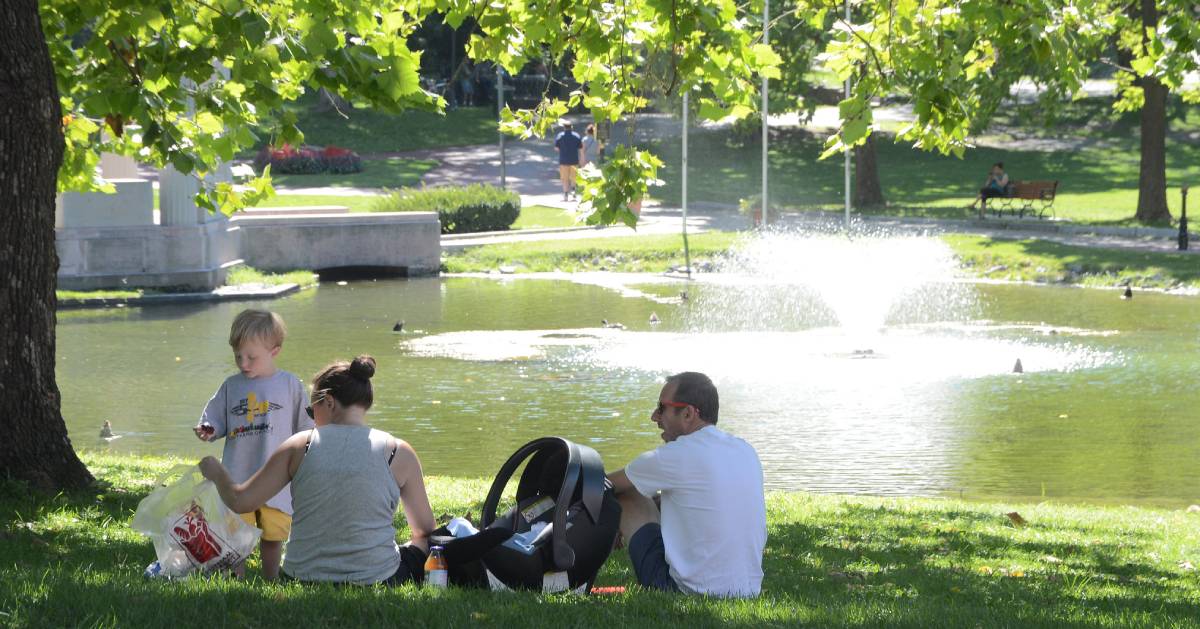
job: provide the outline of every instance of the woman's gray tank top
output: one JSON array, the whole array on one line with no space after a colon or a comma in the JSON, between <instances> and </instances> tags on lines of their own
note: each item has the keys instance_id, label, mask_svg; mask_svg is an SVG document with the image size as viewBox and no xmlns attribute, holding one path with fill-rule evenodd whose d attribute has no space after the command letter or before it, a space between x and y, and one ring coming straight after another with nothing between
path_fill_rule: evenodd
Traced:
<instances>
[{"instance_id":1,"label":"woman's gray tank top","mask_svg":"<svg viewBox=\"0 0 1200 629\"><path fill-rule=\"evenodd\" d=\"M387 433L366 427L329 424L313 431L308 449L291 483L294 512L292 528L283 565L285 574L302 581L324 581L367 585L380 582L392 576L399 567L400 559L393 520L399 503L400 491L388 465L393 438Z\"/></svg>"}]
</instances>

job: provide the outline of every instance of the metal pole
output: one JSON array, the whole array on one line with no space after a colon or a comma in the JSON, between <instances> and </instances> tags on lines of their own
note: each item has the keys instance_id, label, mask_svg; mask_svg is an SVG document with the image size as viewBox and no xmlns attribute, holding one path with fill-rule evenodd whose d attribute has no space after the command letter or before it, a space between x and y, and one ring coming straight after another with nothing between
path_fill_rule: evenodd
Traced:
<instances>
[{"instance_id":1,"label":"metal pole","mask_svg":"<svg viewBox=\"0 0 1200 629\"><path fill-rule=\"evenodd\" d=\"M765 74L762 78L762 102L761 106L762 126L762 189L761 193L762 203L762 227L765 228L768 222L768 208L769 204L768 193L768 130L769 126L768 93L768 79ZM764 0L763 15L763 43L769 45L769 0Z\"/></svg>"},{"instance_id":2,"label":"metal pole","mask_svg":"<svg viewBox=\"0 0 1200 629\"><path fill-rule=\"evenodd\" d=\"M1182 204L1181 217L1179 222L1178 249L1182 251L1188 249L1189 245L1188 220L1186 212L1187 204L1187 196L1189 187L1185 185L1181 187Z\"/></svg>"},{"instance_id":3,"label":"metal pole","mask_svg":"<svg viewBox=\"0 0 1200 629\"><path fill-rule=\"evenodd\" d=\"M685 254L685 261L688 279L691 279L691 273L690 252L687 229L688 205L688 130L689 108L689 92L685 89L683 95L682 134L682 177L681 190L682 212L682 232Z\"/></svg>"},{"instance_id":4,"label":"metal pole","mask_svg":"<svg viewBox=\"0 0 1200 629\"><path fill-rule=\"evenodd\" d=\"M496 67L497 103L497 116L499 121L504 105L504 97L503 74L501 65L497 62ZM506 188L506 160L505 137L502 131L499 134L500 168L500 184L501 188Z\"/></svg>"},{"instance_id":5,"label":"metal pole","mask_svg":"<svg viewBox=\"0 0 1200 629\"><path fill-rule=\"evenodd\" d=\"M850 226L851 196L851 156L850 151L848 148L844 153L844 211L845 215L844 226L846 231L849 232ZM845 19L849 24L851 17L849 0L845 0ZM850 98L851 86L851 81L849 77L845 80L845 98Z\"/></svg>"}]
</instances>

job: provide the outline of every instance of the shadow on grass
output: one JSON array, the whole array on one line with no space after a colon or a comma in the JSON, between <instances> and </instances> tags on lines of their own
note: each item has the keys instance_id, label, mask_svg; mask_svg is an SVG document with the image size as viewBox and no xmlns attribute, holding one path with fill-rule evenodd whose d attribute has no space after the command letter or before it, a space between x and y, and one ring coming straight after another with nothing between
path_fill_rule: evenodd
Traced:
<instances>
[{"instance_id":1,"label":"shadow on grass","mask_svg":"<svg viewBox=\"0 0 1200 629\"><path fill-rule=\"evenodd\" d=\"M1078 272L1095 274L1108 272L1146 275L1166 271L1177 281L1188 282L1200 279L1200 267L1194 254L1069 245L1046 240L1024 240L997 238L979 239L973 246L986 250L996 248L1016 248L1012 255L1051 258L1066 266L1078 268Z\"/></svg>"},{"instance_id":2,"label":"shadow on grass","mask_svg":"<svg viewBox=\"0 0 1200 629\"><path fill-rule=\"evenodd\" d=\"M839 509L815 514L814 522L793 522L771 527L764 567L769 576L766 590L791 595L807 605L886 605L890 598L907 611L894 617L899 622L942 626L1007 625L1062 627L1090 627L1103 622L1122 624L1130 620L1146 626L1186 626L1195 615L1187 594L1178 587L1179 574L1120 558L1149 541L1142 534L1128 535L1117 541L1095 542L1084 546L1064 541L1033 541L970 528L1004 518L975 512L842 505ZM1071 527L1033 525L1029 531L1061 534ZM781 587L770 576L790 572L792 584ZM1049 555L1062 561L1030 567Z\"/></svg>"},{"instance_id":3,"label":"shadow on grass","mask_svg":"<svg viewBox=\"0 0 1200 629\"><path fill-rule=\"evenodd\" d=\"M127 523L138 503L152 489L148 483L122 492L106 487L54 496L30 493L19 483L0 484L4 535L0 540L0 609L8 626L231 626L364 624L434 627L493 626L617 627L622 626L750 627L839 626L850 627L1029 626L1081 628L1105 624L1128 626L1188 625L1194 617L1193 592L1180 586L1179 575L1131 560L1151 541L1146 532L1097 530L1074 524L1030 526L1007 535L1003 515L979 510L843 503L827 508L816 505L773 517L764 564L764 596L754 601L732 601L646 592L634 586L626 550L613 552L597 583L628 586L626 594L609 597L496 593L462 590L435 592L409 587L394 589L275 584L217 576L170 582L143 580L141 570L154 556L149 543L128 534ZM53 532L33 532L23 522L53 523L56 517L81 520L64 523ZM1083 545L1062 540L1076 535L1105 537ZM468 511L479 506L474 501L453 506ZM1062 563L1046 564L1039 559L1053 555ZM1024 565L1024 574L1000 571Z\"/></svg>"}]
</instances>

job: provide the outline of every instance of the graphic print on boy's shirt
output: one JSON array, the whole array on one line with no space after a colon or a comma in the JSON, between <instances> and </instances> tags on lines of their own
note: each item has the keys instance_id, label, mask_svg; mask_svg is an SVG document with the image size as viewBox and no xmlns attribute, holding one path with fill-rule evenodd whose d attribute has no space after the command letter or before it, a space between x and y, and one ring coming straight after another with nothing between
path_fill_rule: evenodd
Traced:
<instances>
[{"instance_id":1,"label":"graphic print on boy's shirt","mask_svg":"<svg viewBox=\"0 0 1200 629\"><path fill-rule=\"evenodd\" d=\"M227 438L234 439L239 437L266 433L270 433L272 429L270 418L270 412L282 409L282 405L265 400L259 400L255 392L249 392L246 397L240 400L238 404L229 409L230 416L245 417L245 425L240 424L228 432ZM255 419L262 419L261 423L255 424Z\"/></svg>"}]
</instances>

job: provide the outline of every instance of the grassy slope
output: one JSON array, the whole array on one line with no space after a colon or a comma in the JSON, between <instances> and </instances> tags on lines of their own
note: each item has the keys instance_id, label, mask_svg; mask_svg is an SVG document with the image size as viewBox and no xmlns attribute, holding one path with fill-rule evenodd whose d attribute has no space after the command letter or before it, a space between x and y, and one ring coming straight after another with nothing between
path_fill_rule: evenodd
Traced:
<instances>
[{"instance_id":1,"label":"grassy slope","mask_svg":"<svg viewBox=\"0 0 1200 629\"><path fill-rule=\"evenodd\" d=\"M396 188L418 186L424 174L438 165L436 160L393 158L363 159L363 172L347 174L339 174L325 173L301 175L291 174L272 175L273 184L287 188L324 187L381 188Z\"/></svg>"},{"instance_id":2,"label":"grassy slope","mask_svg":"<svg viewBox=\"0 0 1200 629\"><path fill-rule=\"evenodd\" d=\"M971 274L986 278L1027 281L1079 283L1092 286L1114 286L1126 283L1139 287L1169 288L1179 285L1200 286L1200 258L1193 254L1136 251L1067 245L1043 240L991 238L973 235L956 234L941 236L952 248Z\"/></svg>"},{"instance_id":3,"label":"grassy slope","mask_svg":"<svg viewBox=\"0 0 1200 629\"><path fill-rule=\"evenodd\" d=\"M226 279L226 286L233 286L243 284L259 284L276 285L294 283L304 287L315 283L313 272L300 270L280 273L273 273L265 272L243 265L239 265L230 269ZM113 290L79 291L57 290L56 295L57 299L96 299L135 298L147 293L161 292L161 291L137 289L139 290Z\"/></svg>"},{"instance_id":4,"label":"grassy slope","mask_svg":"<svg viewBox=\"0 0 1200 629\"><path fill-rule=\"evenodd\" d=\"M1179 285L1200 286L1200 259L1196 255L1075 246L1040 240L1012 240L960 234L941 237L954 251L969 274L990 279L1078 283L1097 286L1115 286L1128 282L1136 287L1170 288ZM483 246L445 255L445 265L448 272L486 272L503 265L515 266L519 272L599 270L659 272L684 263L681 238L662 235L543 241ZM717 259L744 235L721 232L708 232L691 236L690 245L694 261Z\"/></svg>"},{"instance_id":5,"label":"grassy slope","mask_svg":"<svg viewBox=\"0 0 1200 629\"><path fill-rule=\"evenodd\" d=\"M415 111L393 114L359 108L349 109L344 117L337 112L315 113L305 105L310 101L304 100L298 110L298 125L305 135L305 143L322 146L335 145L352 149L361 154L399 152L443 147L493 143L497 140L496 116L490 108L460 108L442 115L429 112Z\"/></svg>"},{"instance_id":6,"label":"grassy slope","mask_svg":"<svg viewBox=\"0 0 1200 629\"><path fill-rule=\"evenodd\" d=\"M511 229L529 229L542 228L573 227L583 225L576 220L574 214L562 209L548 206L535 205L522 207L520 214Z\"/></svg>"},{"instance_id":7,"label":"grassy slope","mask_svg":"<svg viewBox=\"0 0 1200 629\"><path fill-rule=\"evenodd\" d=\"M906 626L1193 627L1200 583L1190 565L1200 559L1200 514L1139 508L990 504L931 499L891 499L775 493L768 496L769 541L764 559L764 596L754 601L728 601L648 593L632 586L625 594L610 597L417 590L267 584L216 577L174 583L144 580L140 572L153 558L152 545L127 527L133 512L156 478L177 460L123 457L92 453L84 458L101 482L98 490L54 496L33 494L17 483L0 483L0 617L0 624L16 627L81 626L345 625L586 627L625 626ZM428 479L435 514L477 512L488 485L482 480L434 478ZM632 585L631 571L624 551L612 556L597 581L602 585ZM1017 528L1002 514L1016 508L1029 524ZM251 558L250 574L257 573L257 558Z\"/></svg>"},{"instance_id":8,"label":"grassy slope","mask_svg":"<svg viewBox=\"0 0 1200 629\"><path fill-rule=\"evenodd\" d=\"M684 264L684 254L681 237L671 235L650 235L646 236L534 241L517 243L489 245L467 249L444 257L446 271L451 272L487 272L501 265L514 265L521 271L574 271L597 270L603 267L609 270L659 272ZM690 236L689 245L693 261L713 258L728 250L741 235L734 233L708 232Z\"/></svg>"}]
</instances>

